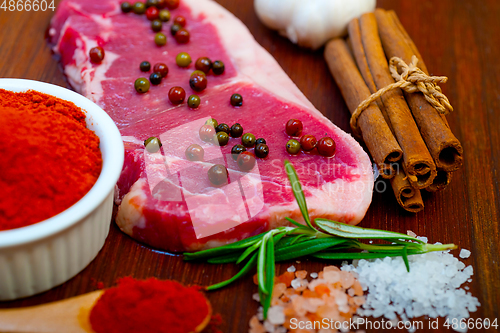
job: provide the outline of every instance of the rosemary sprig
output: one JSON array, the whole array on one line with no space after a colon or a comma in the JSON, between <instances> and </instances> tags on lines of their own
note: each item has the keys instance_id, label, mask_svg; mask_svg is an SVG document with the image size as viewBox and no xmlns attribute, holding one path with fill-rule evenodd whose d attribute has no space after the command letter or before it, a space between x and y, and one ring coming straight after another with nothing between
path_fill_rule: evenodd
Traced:
<instances>
[{"instance_id":1,"label":"rosemary sprig","mask_svg":"<svg viewBox=\"0 0 500 333\"><path fill-rule=\"evenodd\" d=\"M275 273L275 262L290 260L305 256L328 260L369 259L399 256L403 258L406 268L410 271L408 255L420 254L429 252L456 249L456 245L452 244L437 245L427 244L416 238L400 233L354 226L321 218L316 218L313 223L309 216L305 197L301 184L294 168L289 161L285 161L285 170L289 178L294 195L306 225L301 224L290 218L285 218L295 227L280 227L228 245L193 253L184 253L184 260L205 260L213 264L229 263L244 264L241 270L230 279L207 287L207 291L224 287L245 275L257 265L258 290L265 317L271 304ZM360 242L358 239L384 240L390 243L373 245Z\"/></svg>"}]
</instances>

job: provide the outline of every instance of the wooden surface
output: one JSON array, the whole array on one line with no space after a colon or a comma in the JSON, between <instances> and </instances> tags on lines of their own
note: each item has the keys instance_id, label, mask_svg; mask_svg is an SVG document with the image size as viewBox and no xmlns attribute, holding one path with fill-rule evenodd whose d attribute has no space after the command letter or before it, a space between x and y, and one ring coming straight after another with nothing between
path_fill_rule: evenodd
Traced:
<instances>
[{"instance_id":1,"label":"wooden surface","mask_svg":"<svg viewBox=\"0 0 500 333\"><path fill-rule=\"evenodd\" d=\"M385 192L374 194L372 203L361 225L402 232L411 231L429 237L430 242L454 243L472 251L472 257L463 261L474 266L473 282L469 284L470 290L481 301L481 306L472 318L499 318L500 290L499 234L500 224L500 39L500 0L463 0L417 1L378 0L379 7L395 10L417 45L431 73L449 76L449 82L442 87L456 110L448 117L451 128L463 145L465 153L464 167L453 175L453 181L446 190L425 197L425 211L414 215L399 208L389 186ZM95 290L97 281L102 281L105 286L112 286L117 278L130 275L139 278L154 276L163 279L174 279L184 283L206 285L229 278L237 271L237 266L184 263L180 257L153 250L136 242L123 234L112 223L106 244L95 260L83 271L70 281L45 293L22 300L0 303L0 307L15 307L33 305L77 295ZM246 24L259 43L269 51L313 104L341 128L349 132L348 119L349 113L322 57L322 50L314 52L301 49L262 25L256 17L251 0L217 0ZM0 9L0 77L28 78L68 86L44 39L44 33L53 12L5 12ZM257 312L258 303L252 300L252 296L257 290L250 276L222 290L207 294L216 312L221 313L224 320L223 332L246 332L250 317ZM296 267L310 271L319 271L324 263L302 260ZM278 272L283 272L291 263L277 265ZM377 184L377 188L383 189L383 184Z\"/></svg>"}]
</instances>

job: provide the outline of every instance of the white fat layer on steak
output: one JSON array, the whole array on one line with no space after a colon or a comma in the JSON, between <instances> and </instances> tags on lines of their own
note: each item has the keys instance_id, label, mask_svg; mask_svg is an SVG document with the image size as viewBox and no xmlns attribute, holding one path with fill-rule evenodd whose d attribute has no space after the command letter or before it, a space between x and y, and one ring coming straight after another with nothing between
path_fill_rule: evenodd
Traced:
<instances>
[{"instance_id":1,"label":"white fat layer on steak","mask_svg":"<svg viewBox=\"0 0 500 333\"><path fill-rule=\"evenodd\" d=\"M142 212L142 210L146 202L147 197L143 189L145 185L146 181L145 179L140 179L134 183L129 192L123 199L122 203L120 206L120 210L123 216L121 217L119 226L122 231L129 235L133 235L133 227L144 228L146 225L146 220Z\"/></svg>"}]
</instances>

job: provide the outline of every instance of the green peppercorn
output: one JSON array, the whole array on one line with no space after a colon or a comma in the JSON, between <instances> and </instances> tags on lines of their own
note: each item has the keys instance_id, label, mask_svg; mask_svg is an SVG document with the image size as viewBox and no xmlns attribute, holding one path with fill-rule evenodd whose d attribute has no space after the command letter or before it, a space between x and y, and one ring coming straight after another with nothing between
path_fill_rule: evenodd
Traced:
<instances>
[{"instance_id":1,"label":"green peppercorn","mask_svg":"<svg viewBox=\"0 0 500 333\"><path fill-rule=\"evenodd\" d=\"M123 13L128 13L132 11L132 6L129 2L125 1L126 2L121 3L121 9Z\"/></svg>"},{"instance_id":2,"label":"green peppercorn","mask_svg":"<svg viewBox=\"0 0 500 333\"><path fill-rule=\"evenodd\" d=\"M241 140L243 145L248 148L253 147L255 144L256 139L254 135L250 133L246 133L242 136Z\"/></svg>"},{"instance_id":3,"label":"green peppercorn","mask_svg":"<svg viewBox=\"0 0 500 333\"><path fill-rule=\"evenodd\" d=\"M146 9L146 7L144 3L140 2L135 2L132 8L133 12L136 14L141 15L145 13Z\"/></svg>"},{"instance_id":4,"label":"green peppercorn","mask_svg":"<svg viewBox=\"0 0 500 333\"><path fill-rule=\"evenodd\" d=\"M299 153L301 148L300 145L299 141L298 141L295 139L291 139L287 142L286 147L286 149L288 153L294 155Z\"/></svg>"},{"instance_id":5,"label":"green peppercorn","mask_svg":"<svg viewBox=\"0 0 500 333\"><path fill-rule=\"evenodd\" d=\"M162 30L162 21L158 19L151 21L151 28L154 32L158 32Z\"/></svg>"},{"instance_id":6,"label":"green peppercorn","mask_svg":"<svg viewBox=\"0 0 500 333\"><path fill-rule=\"evenodd\" d=\"M144 145L147 151L151 153L155 153L161 148L162 144L159 138L155 137L150 137L144 141Z\"/></svg>"},{"instance_id":7,"label":"green peppercorn","mask_svg":"<svg viewBox=\"0 0 500 333\"><path fill-rule=\"evenodd\" d=\"M260 158L264 158L268 156L269 152L269 147L264 143L260 143L256 145L254 151L255 155Z\"/></svg>"},{"instance_id":8,"label":"green peppercorn","mask_svg":"<svg viewBox=\"0 0 500 333\"><path fill-rule=\"evenodd\" d=\"M140 93L145 93L149 90L150 86L150 85L149 81L145 78L142 77L135 80L134 86L137 92Z\"/></svg>"},{"instance_id":9,"label":"green peppercorn","mask_svg":"<svg viewBox=\"0 0 500 333\"><path fill-rule=\"evenodd\" d=\"M146 61L144 61L140 63L140 69L142 72L146 72L150 71L151 66L150 62Z\"/></svg>"},{"instance_id":10,"label":"green peppercorn","mask_svg":"<svg viewBox=\"0 0 500 333\"><path fill-rule=\"evenodd\" d=\"M162 79L162 77L160 73L153 72L150 76L149 81L150 79L151 84L155 85L159 85L161 83Z\"/></svg>"},{"instance_id":11,"label":"green peppercorn","mask_svg":"<svg viewBox=\"0 0 500 333\"><path fill-rule=\"evenodd\" d=\"M187 67L189 66L191 62L191 58L189 54L185 52L180 52L176 57L176 62L179 67Z\"/></svg>"},{"instance_id":12,"label":"green peppercorn","mask_svg":"<svg viewBox=\"0 0 500 333\"><path fill-rule=\"evenodd\" d=\"M159 19L163 22L168 22L170 20L171 16L170 11L166 9L163 9L159 11Z\"/></svg>"},{"instance_id":13,"label":"green peppercorn","mask_svg":"<svg viewBox=\"0 0 500 333\"><path fill-rule=\"evenodd\" d=\"M189 107L194 109L199 107L201 101L199 96L194 94L189 96L187 103Z\"/></svg>"},{"instance_id":14,"label":"green peppercorn","mask_svg":"<svg viewBox=\"0 0 500 333\"><path fill-rule=\"evenodd\" d=\"M237 138L242 136L243 132L243 127L238 123L236 123L232 125L230 129L230 134L233 138Z\"/></svg>"},{"instance_id":15,"label":"green peppercorn","mask_svg":"<svg viewBox=\"0 0 500 333\"><path fill-rule=\"evenodd\" d=\"M235 162L238 158L239 154L245 151L246 151L246 149L243 145L239 144L233 146L231 150L231 155L234 161L235 159Z\"/></svg>"},{"instance_id":16,"label":"green peppercorn","mask_svg":"<svg viewBox=\"0 0 500 333\"><path fill-rule=\"evenodd\" d=\"M230 133L230 129L228 125L224 123L220 123L216 128L216 132L224 132L228 134Z\"/></svg>"},{"instance_id":17,"label":"green peppercorn","mask_svg":"<svg viewBox=\"0 0 500 333\"><path fill-rule=\"evenodd\" d=\"M215 128L219 125L218 124L217 120L216 120L212 118L208 119L205 123L207 125L209 125Z\"/></svg>"},{"instance_id":18,"label":"green peppercorn","mask_svg":"<svg viewBox=\"0 0 500 333\"><path fill-rule=\"evenodd\" d=\"M166 37L163 33L159 32L155 35L154 39L155 43L155 44L159 46L163 46L166 45L167 41Z\"/></svg>"},{"instance_id":19,"label":"green peppercorn","mask_svg":"<svg viewBox=\"0 0 500 333\"><path fill-rule=\"evenodd\" d=\"M225 67L223 62L219 60L217 60L212 63L212 72L216 75L220 75L224 73Z\"/></svg>"},{"instance_id":20,"label":"green peppercorn","mask_svg":"<svg viewBox=\"0 0 500 333\"><path fill-rule=\"evenodd\" d=\"M190 76L191 77L198 75L201 75L206 77L205 73L203 71L199 70L196 70L192 72Z\"/></svg>"},{"instance_id":21,"label":"green peppercorn","mask_svg":"<svg viewBox=\"0 0 500 333\"><path fill-rule=\"evenodd\" d=\"M236 107L237 106L242 106L243 102L243 99L241 95L236 93L232 95L230 99L230 103L231 105Z\"/></svg>"},{"instance_id":22,"label":"green peppercorn","mask_svg":"<svg viewBox=\"0 0 500 333\"><path fill-rule=\"evenodd\" d=\"M255 142L256 146L258 144L265 144L267 143L265 139L263 138L259 138L258 139L257 138Z\"/></svg>"},{"instance_id":23,"label":"green peppercorn","mask_svg":"<svg viewBox=\"0 0 500 333\"><path fill-rule=\"evenodd\" d=\"M219 145L220 146L224 146L228 144L229 140L229 136L226 132L220 131L222 132L218 132L216 135Z\"/></svg>"}]
</instances>

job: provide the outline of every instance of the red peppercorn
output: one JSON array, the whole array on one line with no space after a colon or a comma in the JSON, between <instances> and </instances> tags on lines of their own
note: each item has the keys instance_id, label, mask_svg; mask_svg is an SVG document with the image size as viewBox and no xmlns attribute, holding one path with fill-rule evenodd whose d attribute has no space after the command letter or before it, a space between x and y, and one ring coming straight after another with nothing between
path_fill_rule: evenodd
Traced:
<instances>
[{"instance_id":1,"label":"red peppercorn","mask_svg":"<svg viewBox=\"0 0 500 333\"><path fill-rule=\"evenodd\" d=\"M189 31L184 28L181 28L176 32L174 38L175 36L176 41L181 44L185 44L189 42L190 38L190 34Z\"/></svg>"},{"instance_id":2,"label":"red peppercorn","mask_svg":"<svg viewBox=\"0 0 500 333\"><path fill-rule=\"evenodd\" d=\"M204 150L200 145L196 144L192 144L186 149L185 154L188 160L193 161L202 161L204 157Z\"/></svg>"},{"instance_id":3,"label":"red peppercorn","mask_svg":"<svg viewBox=\"0 0 500 333\"><path fill-rule=\"evenodd\" d=\"M162 77L163 78L165 78L168 74L169 70L166 64L162 63L156 63L153 68L153 72L159 73Z\"/></svg>"},{"instance_id":4,"label":"red peppercorn","mask_svg":"<svg viewBox=\"0 0 500 333\"><path fill-rule=\"evenodd\" d=\"M328 137L324 137L318 141L317 148L319 154L326 157L332 157L335 153L336 149L336 145L334 140L332 138Z\"/></svg>"},{"instance_id":5,"label":"red peppercorn","mask_svg":"<svg viewBox=\"0 0 500 333\"><path fill-rule=\"evenodd\" d=\"M209 142L213 140L216 134L215 128L213 126L209 125L204 125L200 128L199 133L200 139L205 142Z\"/></svg>"},{"instance_id":6,"label":"red peppercorn","mask_svg":"<svg viewBox=\"0 0 500 333\"><path fill-rule=\"evenodd\" d=\"M301 137L300 142L301 148L305 151L310 151L312 150L316 147L317 143L317 139L312 135L305 135Z\"/></svg>"},{"instance_id":7,"label":"red peppercorn","mask_svg":"<svg viewBox=\"0 0 500 333\"><path fill-rule=\"evenodd\" d=\"M168 94L168 97L172 104L177 105L182 103L185 99L186 95L185 90L181 87L176 86L171 88Z\"/></svg>"},{"instance_id":8,"label":"red peppercorn","mask_svg":"<svg viewBox=\"0 0 500 333\"><path fill-rule=\"evenodd\" d=\"M159 18L159 10L155 7L148 7L146 11L146 16L149 21L151 21L155 20Z\"/></svg>"},{"instance_id":9,"label":"red peppercorn","mask_svg":"<svg viewBox=\"0 0 500 333\"><path fill-rule=\"evenodd\" d=\"M156 7L159 9L161 9L165 8L167 4L165 0L158 0L157 3Z\"/></svg>"},{"instance_id":10,"label":"red peppercorn","mask_svg":"<svg viewBox=\"0 0 500 333\"><path fill-rule=\"evenodd\" d=\"M203 91L207 86L207 79L205 75L197 74L193 75L192 75L189 81L190 85L190 87L194 90L198 92Z\"/></svg>"},{"instance_id":11,"label":"red peppercorn","mask_svg":"<svg viewBox=\"0 0 500 333\"><path fill-rule=\"evenodd\" d=\"M210 181L212 185L217 186L217 187L222 186L228 183L228 172L225 166L221 164L216 164L209 169L207 173L208 175L209 181Z\"/></svg>"},{"instance_id":12,"label":"red peppercorn","mask_svg":"<svg viewBox=\"0 0 500 333\"><path fill-rule=\"evenodd\" d=\"M237 163L240 169L244 171L250 171L255 166L256 160L255 156L250 152L246 151L239 153L237 160Z\"/></svg>"},{"instance_id":13,"label":"red peppercorn","mask_svg":"<svg viewBox=\"0 0 500 333\"><path fill-rule=\"evenodd\" d=\"M207 57L201 57L196 60L195 67L198 70L203 71L206 75L209 72L212 66L212 64L211 60Z\"/></svg>"},{"instance_id":14,"label":"red peppercorn","mask_svg":"<svg viewBox=\"0 0 500 333\"><path fill-rule=\"evenodd\" d=\"M186 25L186 21L185 17L181 16L177 16L177 18L176 16L173 23L176 24L180 25L181 27L185 27Z\"/></svg>"},{"instance_id":15,"label":"red peppercorn","mask_svg":"<svg viewBox=\"0 0 500 333\"><path fill-rule=\"evenodd\" d=\"M170 9L174 9L178 7L180 2L180 0L167 0L165 1L166 3L166 7L168 7Z\"/></svg>"},{"instance_id":16,"label":"red peppercorn","mask_svg":"<svg viewBox=\"0 0 500 333\"><path fill-rule=\"evenodd\" d=\"M301 135L303 129L303 125L301 121L296 119L290 119L286 124L286 133L290 136L300 136L300 133Z\"/></svg>"},{"instance_id":17,"label":"red peppercorn","mask_svg":"<svg viewBox=\"0 0 500 333\"><path fill-rule=\"evenodd\" d=\"M89 52L90 61L96 64L97 64L101 63L104 58L105 54L104 50L102 47L98 46L97 47L91 48Z\"/></svg>"}]
</instances>

